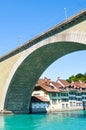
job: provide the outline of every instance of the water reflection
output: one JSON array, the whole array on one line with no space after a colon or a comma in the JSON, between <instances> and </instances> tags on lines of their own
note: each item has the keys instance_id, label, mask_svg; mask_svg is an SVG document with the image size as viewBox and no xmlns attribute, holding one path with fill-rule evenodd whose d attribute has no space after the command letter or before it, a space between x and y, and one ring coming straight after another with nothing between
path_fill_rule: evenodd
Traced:
<instances>
[{"instance_id":1,"label":"water reflection","mask_svg":"<svg viewBox=\"0 0 86 130\"><path fill-rule=\"evenodd\" d=\"M52 114L60 117L64 117L62 118L67 117L86 117L86 111L82 110L84 111L80 110L82 111L78 110L80 111L70 111L58 112Z\"/></svg>"},{"instance_id":2,"label":"water reflection","mask_svg":"<svg viewBox=\"0 0 86 130\"><path fill-rule=\"evenodd\" d=\"M1 114L0 119L0 130L3 130L4 129L5 121L4 123L4 118Z\"/></svg>"},{"instance_id":3,"label":"water reflection","mask_svg":"<svg viewBox=\"0 0 86 130\"><path fill-rule=\"evenodd\" d=\"M82 111L78 110L80 111L70 111L58 112L50 114L48 115L54 115L51 117L55 117L56 116L58 118L70 117L74 117L72 118L76 117L80 118L83 117L81 118L86 118L86 111Z\"/></svg>"}]
</instances>

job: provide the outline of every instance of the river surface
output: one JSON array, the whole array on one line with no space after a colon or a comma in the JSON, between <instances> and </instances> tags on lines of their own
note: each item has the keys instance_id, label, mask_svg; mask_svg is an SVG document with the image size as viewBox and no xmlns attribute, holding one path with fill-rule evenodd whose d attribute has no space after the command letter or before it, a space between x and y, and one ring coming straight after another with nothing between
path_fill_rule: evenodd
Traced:
<instances>
[{"instance_id":1,"label":"river surface","mask_svg":"<svg viewBox=\"0 0 86 130\"><path fill-rule=\"evenodd\" d=\"M60 112L52 114L36 114L20 115L6 115L4 116L0 115L0 130L86 130L86 111L72 111L70 112Z\"/></svg>"}]
</instances>

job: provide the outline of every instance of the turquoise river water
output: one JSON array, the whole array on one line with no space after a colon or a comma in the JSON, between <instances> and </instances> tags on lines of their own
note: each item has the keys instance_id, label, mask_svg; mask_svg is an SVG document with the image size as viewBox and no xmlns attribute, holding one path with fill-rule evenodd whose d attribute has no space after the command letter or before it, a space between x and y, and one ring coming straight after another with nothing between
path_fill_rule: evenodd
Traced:
<instances>
[{"instance_id":1,"label":"turquoise river water","mask_svg":"<svg viewBox=\"0 0 86 130\"><path fill-rule=\"evenodd\" d=\"M60 112L52 114L36 114L20 115L0 115L0 130L86 130L86 111L72 111L70 112Z\"/></svg>"}]
</instances>

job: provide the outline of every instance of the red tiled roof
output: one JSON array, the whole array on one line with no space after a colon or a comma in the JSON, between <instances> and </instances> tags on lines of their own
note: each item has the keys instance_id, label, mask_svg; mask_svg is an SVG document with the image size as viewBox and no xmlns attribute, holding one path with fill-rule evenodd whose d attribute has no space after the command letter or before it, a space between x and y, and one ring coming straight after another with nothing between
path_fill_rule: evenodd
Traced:
<instances>
[{"instance_id":1,"label":"red tiled roof","mask_svg":"<svg viewBox=\"0 0 86 130\"><path fill-rule=\"evenodd\" d=\"M81 85L81 88L86 88L86 83L83 82Z\"/></svg>"},{"instance_id":2,"label":"red tiled roof","mask_svg":"<svg viewBox=\"0 0 86 130\"><path fill-rule=\"evenodd\" d=\"M32 101L39 101L37 100L44 102L48 102L50 101L46 98L42 96L32 96Z\"/></svg>"},{"instance_id":3,"label":"red tiled roof","mask_svg":"<svg viewBox=\"0 0 86 130\"><path fill-rule=\"evenodd\" d=\"M54 81L50 82L57 88L61 87L61 84L57 82L52 82Z\"/></svg>"},{"instance_id":4,"label":"red tiled roof","mask_svg":"<svg viewBox=\"0 0 86 130\"><path fill-rule=\"evenodd\" d=\"M71 89L84 88L86 88L86 83L80 81L69 83L65 80L60 79L59 78L57 82L54 82L49 79L45 78L43 79L39 79L36 85L36 87L39 86L43 89L47 91L48 92L59 92L64 91L62 90L69 91L70 90L70 86L74 88ZM69 89L66 89L67 88Z\"/></svg>"},{"instance_id":5,"label":"red tiled roof","mask_svg":"<svg viewBox=\"0 0 86 130\"><path fill-rule=\"evenodd\" d=\"M44 79L39 79L36 85L37 86L39 86L48 92L59 92L59 88L55 86L54 85L52 82L48 81ZM51 83L53 84L51 86L50 82Z\"/></svg>"},{"instance_id":6,"label":"red tiled roof","mask_svg":"<svg viewBox=\"0 0 86 130\"><path fill-rule=\"evenodd\" d=\"M86 88L86 83L78 81L70 84L73 84L71 85L75 87L73 88Z\"/></svg>"},{"instance_id":7,"label":"red tiled roof","mask_svg":"<svg viewBox=\"0 0 86 130\"><path fill-rule=\"evenodd\" d=\"M67 80L60 79L56 82L60 81L65 87L67 87L71 84L66 81Z\"/></svg>"}]
</instances>

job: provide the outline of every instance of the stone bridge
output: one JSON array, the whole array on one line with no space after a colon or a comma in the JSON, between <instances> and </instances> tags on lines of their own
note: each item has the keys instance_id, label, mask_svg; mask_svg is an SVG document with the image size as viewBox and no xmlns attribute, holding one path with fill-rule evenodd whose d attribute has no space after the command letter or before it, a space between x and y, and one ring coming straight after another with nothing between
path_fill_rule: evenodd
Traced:
<instances>
[{"instance_id":1,"label":"stone bridge","mask_svg":"<svg viewBox=\"0 0 86 130\"><path fill-rule=\"evenodd\" d=\"M63 56L72 52L83 50L86 50L86 10L85 10L77 14L72 17L48 30L40 35L25 43L21 46L1 57L0 58L0 110L6 109L9 110L13 111L15 113L28 113L30 104L31 94L37 81L46 68L56 60Z\"/></svg>"}]
</instances>

